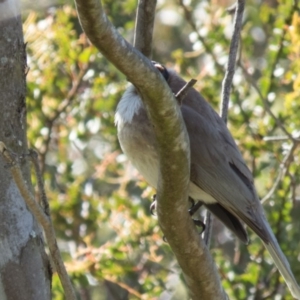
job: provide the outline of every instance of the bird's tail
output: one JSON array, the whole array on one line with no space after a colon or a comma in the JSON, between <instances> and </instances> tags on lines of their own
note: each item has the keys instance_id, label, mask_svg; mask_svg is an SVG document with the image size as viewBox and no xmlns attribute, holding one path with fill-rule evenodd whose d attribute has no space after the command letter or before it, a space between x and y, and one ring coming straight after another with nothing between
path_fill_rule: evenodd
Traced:
<instances>
[{"instance_id":1,"label":"bird's tail","mask_svg":"<svg viewBox=\"0 0 300 300\"><path fill-rule=\"evenodd\" d=\"M263 242L266 248L270 254L275 264L280 272L286 283L293 297L299 300L300 300L300 288L290 268L289 262L287 260L285 256L281 250L279 245L269 225L270 224L264 224L268 226L269 240L268 242L265 241Z\"/></svg>"}]
</instances>

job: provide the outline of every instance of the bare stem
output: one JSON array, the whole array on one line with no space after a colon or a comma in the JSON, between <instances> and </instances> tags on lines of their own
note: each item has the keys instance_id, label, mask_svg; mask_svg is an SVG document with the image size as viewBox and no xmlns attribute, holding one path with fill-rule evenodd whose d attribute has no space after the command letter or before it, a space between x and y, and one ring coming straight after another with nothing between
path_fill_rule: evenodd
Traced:
<instances>
[{"instance_id":1,"label":"bare stem","mask_svg":"<svg viewBox=\"0 0 300 300\"><path fill-rule=\"evenodd\" d=\"M56 240L55 233L50 215L45 214L41 207L40 207L29 190L25 182L19 165L17 161L13 156L11 151L7 149L6 145L0 141L0 152L5 160L8 164L10 166L10 170L16 184L26 204L34 216L42 226L44 230L49 249L55 268L58 273L60 279L65 292L66 300L77 300L76 295L66 270L62 259L60 253ZM38 184L39 188L42 187L41 195L43 195L45 201L48 203L44 190L43 183L42 179L38 177ZM38 169L37 176L39 176L40 172Z\"/></svg>"},{"instance_id":2,"label":"bare stem","mask_svg":"<svg viewBox=\"0 0 300 300\"><path fill-rule=\"evenodd\" d=\"M199 30L199 29L193 19L192 12L189 8L184 2L183 0L179 0L179 4L181 8L182 7L184 14L186 20L197 35L199 40L203 46L205 53L210 55L216 66L219 72L223 72L224 70L223 66L219 63L216 55L213 50L213 48L207 41L204 37L200 35Z\"/></svg>"},{"instance_id":3,"label":"bare stem","mask_svg":"<svg viewBox=\"0 0 300 300\"><path fill-rule=\"evenodd\" d=\"M272 187L267 194L261 201L261 203L263 203L270 199L275 192L277 188L284 176L288 173L289 167L293 159L293 156L296 149L299 144L299 142L294 142L291 148L284 158L280 166L278 174L274 183Z\"/></svg>"},{"instance_id":4,"label":"bare stem","mask_svg":"<svg viewBox=\"0 0 300 300\"><path fill-rule=\"evenodd\" d=\"M30 157L34 167L38 185L38 189L40 196L40 198L44 212L49 218L51 218L49 206L49 203L46 194L44 186L44 184L40 167L38 159L38 155L36 151L32 149L30 149L29 152Z\"/></svg>"},{"instance_id":5,"label":"bare stem","mask_svg":"<svg viewBox=\"0 0 300 300\"><path fill-rule=\"evenodd\" d=\"M234 26L233 36L232 37L230 46L229 57L225 75L222 86L222 91L221 112L221 116L225 123L227 123L228 108L231 89L233 77L235 72L236 58L239 44L240 34L242 26L243 15L245 3L245 0L238 0L235 11Z\"/></svg>"},{"instance_id":6,"label":"bare stem","mask_svg":"<svg viewBox=\"0 0 300 300\"><path fill-rule=\"evenodd\" d=\"M257 93L263 104L266 111L273 119L278 127L287 135L289 139L293 141L295 139L287 130L282 123L274 114L271 109L267 100L263 95L256 83L252 77L247 71L246 68L241 64L243 63L239 63L239 65L242 70L245 77L249 83L250 83Z\"/></svg>"}]
</instances>

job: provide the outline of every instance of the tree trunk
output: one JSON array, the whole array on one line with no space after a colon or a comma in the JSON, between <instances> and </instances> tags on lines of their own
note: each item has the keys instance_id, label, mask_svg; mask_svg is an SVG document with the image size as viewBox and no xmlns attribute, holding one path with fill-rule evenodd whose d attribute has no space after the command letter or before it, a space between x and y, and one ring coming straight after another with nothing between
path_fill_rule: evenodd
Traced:
<instances>
[{"instance_id":1,"label":"tree trunk","mask_svg":"<svg viewBox=\"0 0 300 300\"><path fill-rule=\"evenodd\" d=\"M16 300L20 299L37 300L51 299L51 270L49 260L45 253L42 233L37 223L27 208L11 176L7 165L0 158L0 300ZM0 1L0 139L16 154L16 158L27 153L26 124L26 105L25 101L26 89L26 58L25 47L23 39L21 18L18 0ZM30 168L27 156L19 160L24 177L29 186L31 185L30 174Z\"/></svg>"}]
</instances>

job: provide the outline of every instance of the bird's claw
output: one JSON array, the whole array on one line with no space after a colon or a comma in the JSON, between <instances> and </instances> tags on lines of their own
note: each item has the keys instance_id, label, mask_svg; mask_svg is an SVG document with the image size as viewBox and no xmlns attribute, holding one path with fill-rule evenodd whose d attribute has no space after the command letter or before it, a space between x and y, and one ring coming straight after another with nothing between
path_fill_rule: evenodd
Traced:
<instances>
[{"instance_id":1,"label":"bird's claw","mask_svg":"<svg viewBox=\"0 0 300 300\"><path fill-rule=\"evenodd\" d=\"M189 196L189 200L192 204L192 205L189 210L189 213L192 217L196 212L203 204L203 203L199 201L195 204L195 201L191 198Z\"/></svg>"}]
</instances>

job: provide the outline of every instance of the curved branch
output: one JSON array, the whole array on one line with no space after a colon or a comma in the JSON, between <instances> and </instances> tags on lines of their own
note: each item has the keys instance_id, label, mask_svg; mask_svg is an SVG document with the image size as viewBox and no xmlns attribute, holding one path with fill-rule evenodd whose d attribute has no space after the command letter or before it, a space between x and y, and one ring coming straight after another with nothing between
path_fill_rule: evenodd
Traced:
<instances>
[{"instance_id":1,"label":"curved branch","mask_svg":"<svg viewBox=\"0 0 300 300\"><path fill-rule=\"evenodd\" d=\"M217 270L211 257L203 242L199 237L194 225L188 213L188 192L190 157L189 142L179 107L174 96L166 83L150 62L121 37L108 20L99 0L75 0L80 20L84 30L91 41L102 53L112 63L134 84L141 94L144 103L148 111L149 118L153 125L158 144L157 150L160 158L160 165L157 195L157 212L160 225L183 271L193 299L227 299L221 286Z\"/></svg>"}]
</instances>

